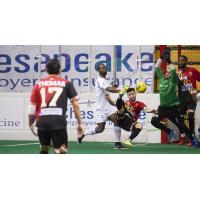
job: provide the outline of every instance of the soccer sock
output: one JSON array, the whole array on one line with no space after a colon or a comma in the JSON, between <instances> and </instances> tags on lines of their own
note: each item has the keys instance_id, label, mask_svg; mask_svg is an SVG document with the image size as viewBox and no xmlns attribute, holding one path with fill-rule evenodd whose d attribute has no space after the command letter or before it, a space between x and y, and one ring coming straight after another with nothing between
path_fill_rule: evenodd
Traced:
<instances>
[{"instance_id":1,"label":"soccer sock","mask_svg":"<svg viewBox=\"0 0 200 200\"><path fill-rule=\"evenodd\" d=\"M191 140L193 140L194 137L193 137L192 133L187 127L184 123L180 122L180 123L174 125L177 125L181 133L181 138L186 136L184 135L186 134L189 138Z\"/></svg>"},{"instance_id":2,"label":"soccer sock","mask_svg":"<svg viewBox=\"0 0 200 200\"><path fill-rule=\"evenodd\" d=\"M129 137L130 140L132 140L140 133L141 129L137 128L134 128L132 131L131 135Z\"/></svg>"},{"instance_id":3,"label":"soccer sock","mask_svg":"<svg viewBox=\"0 0 200 200\"><path fill-rule=\"evenodd\" d=\"M116 143L120 143L121 139L121 128L117 126L114 126L113 131L114 129L115 137L115 141Z\"/></svg>"},{"instance_id":4,"label":"soccer sock","mask_svg":"<svg viewBox=\"0 0 200 200\"><path fill-rule=\"evenodd\" d=\"M85 136L89 135L93 135L101 133L103 131L99 131L101 130L97 127L95 129L91 129L85 132L84 135Z\"/></svg>"},{"instance_id":5,"label":"soccer sock","mask_svg":"<svg viewBox=\"0 0 200 200\"><path fill-rule=\"evenodd\" d=\"M116 106L118 110L121 110L123 107L123 101L121 97L119 97L116 102Z\"/></svg>"},{"instance_id":6,"label":"soccer sock","mask_svg":"<svg viewBox=\"0 0 200 200\"><path fill-rule=\"evenodd\" d=\"M185 133L189 138L191 140L195 139L194 138L192 134L194 133L188 129L188 128L184 123L183 117L179 117L175 119L171 119L171 120L179 129L181 134L180 137L183 138L185 137ZM193 121L194 123L194 119L193 117Z\"/></svg>"},{"instance_id":7,"label":"soccer sock","mask_svg":"<svg viewBox=\"0 0 200 200\"><path fill-rule=\"evenodd\" d=\"M189 112L188 114L189 128L191 133L192 131L192 135L194 133L195 121L194 117L194 113L193 112Z\"/></svg>"}]
</instances>

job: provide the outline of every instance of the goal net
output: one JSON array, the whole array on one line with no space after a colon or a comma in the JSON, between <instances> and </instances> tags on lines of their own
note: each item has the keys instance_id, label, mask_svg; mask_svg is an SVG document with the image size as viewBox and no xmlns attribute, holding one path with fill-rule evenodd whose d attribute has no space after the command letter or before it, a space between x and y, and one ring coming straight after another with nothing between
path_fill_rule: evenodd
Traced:
<instances>
[{"instance_id":1,"label":"goal net","mask_svg":"<svg viewBox=\"0 0 200 200\"><path fill-rule=\"evenodd\" d=\"M188 60L188 66L190 66L196 68L199 72L200 70L200 45L167 45L167 47L170 47L171 51L171 60L174 64L177 69L178 67L178 59L180 55L184 55L187 56ZM200 104L198 101L195 115L195 132L197 135L197 130L200 125ZM177 128L173 123L169 121L169 125L170 127L175 129L177 133L175 139L178 140L179 140L179 132ZM155 59L157 60L160 55L161 46L156 46L156 48ZM197 90L200 91L200 82L197 82ZM158 90L158 80L155 80L156 84L156 90ZM187 120L186 123L187 125Z\"/></svg>"}]
</instances>

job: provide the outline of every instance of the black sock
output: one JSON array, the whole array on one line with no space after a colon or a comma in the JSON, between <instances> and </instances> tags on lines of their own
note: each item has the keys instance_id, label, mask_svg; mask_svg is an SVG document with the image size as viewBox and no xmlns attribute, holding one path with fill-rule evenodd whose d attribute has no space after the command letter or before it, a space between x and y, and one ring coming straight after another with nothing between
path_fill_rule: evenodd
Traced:
<instances>
[{"instance_id":1,"label":"black sock","mask_svg":"<svg viewBox=\"0 0 200 200\"><path fill-rule=\"evenodd\" d=\"M188 114L189 128L190 131L193 135L194 131L195 124L194 113L193 112L189 112Z\"/></svg>"},{"instance_id":2,"label":"black sock","mask_svg":"<svg viewBox=\"0 0 200 200\"><path fill-rule=\"evenodd\" d=\"M115 146L116 145L122 144L119 142L115 142Z\"/></svg>"},{"instance_id":3,"label":"black sock","mask_svg":"<svg viewBox=\"0 0 200 200\"><path fill-rule=\"evenodd\" d=\"M130 134L129 139L133 140L140 132L142 130L138 128L134 128L132 131L131 136Z\"/></svg>"}]
</instances>

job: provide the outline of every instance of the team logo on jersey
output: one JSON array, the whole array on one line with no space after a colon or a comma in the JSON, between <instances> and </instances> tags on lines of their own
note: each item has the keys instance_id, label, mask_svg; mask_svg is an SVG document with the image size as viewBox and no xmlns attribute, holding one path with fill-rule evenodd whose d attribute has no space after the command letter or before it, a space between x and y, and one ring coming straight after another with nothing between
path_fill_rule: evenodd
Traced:
<instances>
[{"instance_id":1,"label":"team logo on jersey","mask_svg":"<svg viewBox=\"0 0 200 200\"><path fill-rule=\"evenodd\" d=\"M183 83L186 84L190 81L188 79L187 76L184 76L183 79Z\"/></svg>"},{"instance_id":2,"label":"team logo on jersey","mask_svg":"<svg viewBox=\"0 0 200 200\"><path fill-rule=\"evenodd\" d=\"M134 107L132 106L131 105L129 102L125 102L125 106L126 110L132 114L134 116L135 115L134 111Z\"/></svg>"},{"instance_id":3,"label":"team logo on jersey","mask_svg":"<svg viewBox=\"0 0 200 200\"><path fill-rule=\"evenodd\" d=\"M179 80L183 82L183 84L188 84L186 83L190 82L187 77L188 76L184 76L182 72L180 70L177 75L178 75L178 78L181 79ZM190 77L192 74L190 75L189 73ZM190 73L192 73L191 71Z\"/></svg>"},{"instance_id":4,"label":"team logo on jersey","mask_svg":"<svg viewBox=\"0 0 200 200\"><path fill-rule=\"evenodd\" d=\"M180 70L177 74L179 79L182 80L183 79L183 75L181 71Z\"/></svg>"}]
</instances>

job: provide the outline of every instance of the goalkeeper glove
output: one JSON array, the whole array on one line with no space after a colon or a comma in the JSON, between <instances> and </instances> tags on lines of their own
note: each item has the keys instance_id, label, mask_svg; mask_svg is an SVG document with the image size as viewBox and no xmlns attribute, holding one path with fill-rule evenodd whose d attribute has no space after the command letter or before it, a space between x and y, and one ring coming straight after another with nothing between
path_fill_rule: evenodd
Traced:
<instances>
[{"instance_id":1,"label":"goalkeeper glove","mask_svg":"<svg viewBox=\"0 0 200 200\"><path fill-rule=\"evenodd\" d=\"M169 64L171 63L170 54L170 50L171 52L170 48L166 47L166 49L165 47L161 56L159 57L167 62L167 64Z\"/></svg>"}]
</instances>

